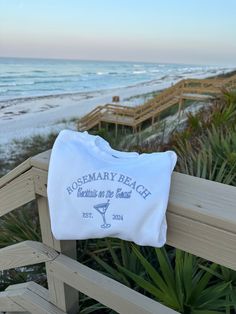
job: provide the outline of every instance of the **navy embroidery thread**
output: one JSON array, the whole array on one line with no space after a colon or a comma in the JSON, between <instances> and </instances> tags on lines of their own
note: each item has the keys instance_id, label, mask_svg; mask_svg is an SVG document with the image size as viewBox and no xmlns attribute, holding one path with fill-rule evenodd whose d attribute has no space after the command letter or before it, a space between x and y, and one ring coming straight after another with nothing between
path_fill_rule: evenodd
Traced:
<instances>
[{"instance_id":1,"label":"navy embroidery thread","mask_svg":"<svg viewBox=\"0 0 236 314\"><path fill-rule=\"evenodd\" d=\"M93 206L101 215L103 220L103 225L102 223L101 228L105 228L104 229L112 227L111 226L111 224L109 224L106 222L106 218L105 215L108 208L110 204L110 200L108 199L106 203L103 203L97 204Z\"/></svg>"}]
</instances>

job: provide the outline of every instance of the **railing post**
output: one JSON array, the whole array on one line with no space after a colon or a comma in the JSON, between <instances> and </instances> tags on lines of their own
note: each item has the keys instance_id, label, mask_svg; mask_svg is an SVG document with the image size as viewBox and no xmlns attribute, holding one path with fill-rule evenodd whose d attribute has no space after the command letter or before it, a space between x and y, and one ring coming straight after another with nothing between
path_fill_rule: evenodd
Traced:
<instances>
[{"instance_id":1,"label":"railing post","mask_svg":"<svg viewBox=\"0 0 236 314\"><path fill-rule=\"evenodd\" d=\"M181 96L179 100L178 107L178 117L180 117L180 114L182 110L183 102L183 97Z\"/></svg>"},{"instance_id":2,"label":"railing post","mask_svg":"<svg viewBox=\"0 0 236 314\"><path fill-rule=\"evenodd\" d=\"M79 311L79 306L78 291L72 288L56 278L50 272L48 267L48 263L46 261L46 269L48 286L49 294L50 301L54 304L59 308L69 314L77 314ZM48 201L46 197L39 196L37 199L40 223L42 238L42 242L47 245L59 252L60 252L76 260L76 241L59 241L54 238L51 231L50 217L49 214Z\"/></svg>"}]
</instances>

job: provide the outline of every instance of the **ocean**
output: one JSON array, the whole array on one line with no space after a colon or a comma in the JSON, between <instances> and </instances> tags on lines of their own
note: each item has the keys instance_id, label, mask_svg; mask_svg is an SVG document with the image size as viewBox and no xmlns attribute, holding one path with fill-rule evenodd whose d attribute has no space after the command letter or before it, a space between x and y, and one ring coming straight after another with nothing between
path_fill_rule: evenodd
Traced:
<instances>
[{"instance_id":1,"label":"ocean","mask_svg":"<svg viewBox=\"0 0 236 314\"><path fill-rule=\"evenodd\" d=\"M214 75L232 70L232 67L196 65L130 62L94 61L68 60L6 58L0 58L0 101L20 98L62 94L75 93L85 93L112 89L152 83L156 85L165 83L169 84L173 83L182 78L201 78Z\"/></svg>"}]
</instances>

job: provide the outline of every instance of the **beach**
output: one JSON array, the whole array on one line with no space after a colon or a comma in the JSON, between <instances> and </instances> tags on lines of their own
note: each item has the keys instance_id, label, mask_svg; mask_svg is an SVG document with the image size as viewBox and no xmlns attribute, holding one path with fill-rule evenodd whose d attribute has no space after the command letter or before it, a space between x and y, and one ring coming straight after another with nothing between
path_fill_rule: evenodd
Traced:
<instances>
[{"instance_id":1,"label":"beach","mask_svg":"<svg viewBox=\"0 0 236 314\"><path fill-rule=\"evenodd\" d=\"M120 104L130 106L136 106L143 103L147 99L145 96L149 93L160 91L168 87L184 78L203 78L229 72L233 69L231 68L222 68L200 67L173 65L132 64L122 63L113 64L101 63L93 64L95 68L94 72L88 71L88 64L79 63L80 68L77 72L81 74L75 75L74 62L62 70L63 72L58 71L58 66L64 66L64 63L58 64L45 63L40 62L32 65L32 61L20 62L17 72L11 63L7 64L6 69L0 73L0 85L2 93L0 93L0 149L2 146L2 154L7 151L7 146L15 139L21 139L35 135L46 135L52 132L58 132L64 128L76 129L76 121L81 117L99 105L103 105L112 102L112 96L120 96ZM78 87L75 83L75 77L78 83ZM63 89L63 83L68 85ZM83 79L83 86L80 84Z\"/></svg>"}]
</instances>

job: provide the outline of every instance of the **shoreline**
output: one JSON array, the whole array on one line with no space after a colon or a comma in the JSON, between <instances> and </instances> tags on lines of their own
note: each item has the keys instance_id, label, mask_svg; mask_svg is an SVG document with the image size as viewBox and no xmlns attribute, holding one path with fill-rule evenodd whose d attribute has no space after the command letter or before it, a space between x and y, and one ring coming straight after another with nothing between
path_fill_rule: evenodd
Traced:
<instances>
[{"instance_id":1,"label":"shoreline","mask_svg":"<svg viewBox=\"0 0 236 314\"><path fill-rule=\"evenodd\" d=\"M28 96L18 97L6 99L0 99L0 104L13 102L20 101L28 101L36 99L45 99L53 97L54 98L58 98L75 95L76 96L81 95L79 96L84 96L87 98L94 94L104 94L108 92L125 89L148 86L152 85L157 85L165 83L170 83L177 82L183 79L195 78L198 79L207 78L205 79L222 78L227 77L236 73L236 69L232 68L222 72L218 71L220 73L215 72L210 75L206 73L207 74L189 74L188 76L175 74L172 78L168 75L164 75L164 76L158 79L149 80L141 82L136 84L118 87L106 89L102 89L84 92L83 91L77 92L78 91L54 94L40 95ZM170 78L170 80L166 81L167 78ZM0 108L1 110L1 105Z\"/></svg>"}]
</instances>

